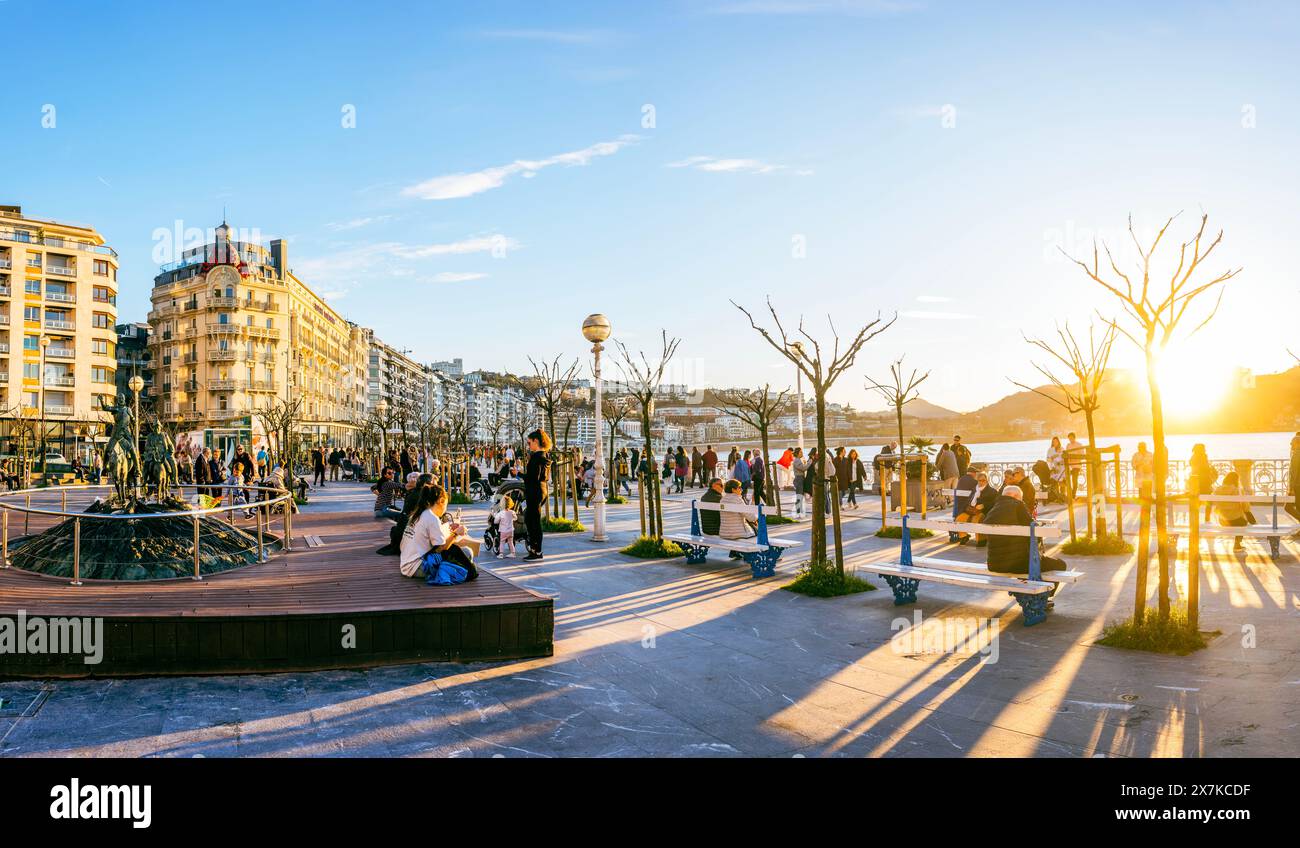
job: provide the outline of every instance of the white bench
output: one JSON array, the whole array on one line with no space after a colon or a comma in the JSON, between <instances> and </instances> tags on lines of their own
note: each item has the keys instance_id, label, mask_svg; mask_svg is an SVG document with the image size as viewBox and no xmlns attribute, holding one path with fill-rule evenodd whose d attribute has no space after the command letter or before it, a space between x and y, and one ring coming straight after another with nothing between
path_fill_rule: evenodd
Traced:
<instances>
[{"instance_id":1,"label":"white bench","mask_svg":"<svg viewBox=\"0 0 1300 848\"><path fill-rule=\"evenodd\" d=\"M1281 536L1300 528L1279 526L1279 507L1285 508L1286 500L1276 495L1202 495L1197 498L1200 504L1233 503L1272 506L1272 522L1266 525L1226 526L1219 524L1202 524L1199 520L1199 504L1196 519L1198 534L1201 538L1249 537L1266 539L1269 544L1271 558L1276 561L1281 557ZM1190 526L1181 525L1168 527L1168 534L1175 551L1181 536L1190 534ZM1174 508L1189 509L1190 503L1169 504L1170 524ZM1193 519L1189 511L1189 524Z\"/></svg>"},{"instance_id":2,"label":"white bench","mask_svg":"<svg viewBox=\"0 0 1300 848\"><path fill-rule=\"evenodd\" d=\"M711 503L692 499L692 512L691 529L689 533L666 534L664 538L679 543L686 551L686 561L690 564L700 564L706 561L707 553L712 546L738 553L750 567L754 578L772 576L777 562L786 549L802 544L799 540L777 537L769 537L766 520L762 505ZM714 535L707 535L702 532L699 516L699 510L739 513L746 518L757 519L757 531L754 537L742 539L727 539Z\"/></svg>"},{"instance_id":3,"label":"white bench","mask_svg":"<svg viewBox=\"0 0 1300 848\"><path fill-rule=\"evenodd\" d=\"M972 524L928 519L911 519L904 516L897 525L903 528L900 558L896 561L870 563L859 567L866 572L879 574L892 588L895 605L915 603L918 586L924 581L984 590L1006 590L1022 607L1025 625L1032 626L1045 620L1049 609L1048 602L1061 584L1078 582L1085 575L1076 571L1054 571L1042 574L1037 539L1060 539L1061 529L1054 525L1033 524L1029 526L979 524L979 534L1029 537L1029 572L1025 576L989 571L985 565L930 557L912 557L910 529L924 529L941 532L971 532ZM889 521L887 516L884 526L890 526Z\"/></svg>"}]
</instances>

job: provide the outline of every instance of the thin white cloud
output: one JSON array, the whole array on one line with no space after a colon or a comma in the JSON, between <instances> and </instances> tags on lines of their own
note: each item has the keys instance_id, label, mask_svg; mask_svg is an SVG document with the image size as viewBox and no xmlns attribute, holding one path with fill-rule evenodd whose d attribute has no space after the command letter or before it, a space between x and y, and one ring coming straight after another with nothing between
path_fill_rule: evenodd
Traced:
<instances>
[{"instance_id":1,"label":"thin white cloud","mask_svg":"<svg viewBox=\"0 0 1300 848\"><path fill-rule=\"evenodd\" d=\"M394 216L390 215L382 215L378 216L358 218L343 222L332 222L325 225L332 231L344 231L356 229L379 223L383 223L392 220Z\"/></svg>"},{"instance_id":2,"label":"thin white cloud","mask_svg":"<svg viewBox=\"0 0 1300 848\"><path fill-rule=\"evenodd\" d=\"M916 11L925 7L921 3L908 0L739 0L715 7L712 12L716 14L733 15L801 15L824 14L868 15L893 15Z\"/></svg>"},{"instance_id":3,"label":"thin white cloud","mask_svg":"<svg viewBox=\"0 0 1300 848\"><path fill-rule=\"evenodd\" d=\"M665 164L670 168L690 168L707 172L724 173L766 174L789 170L796 175L804 176L811 175L813 171L806 169L791 169L786 165L770 163L751 158L725 158L709 156L692 156L685 159Z\"/></svg>"},{"instance_id":4,"label":"thin white cloud","mask_svg":"<svg viewBox=\"0 0 1300 848\"><path fill-rule=\"evenodd\" d=\"M487 278L489 275L485 273L471 272L440 272L432 278L433 282L440 283L444 283L467 282Z\"/></svg>"},{"instance_id":5,"label":"thin white cloud","mask_svg":"<svg viewBox=\"0 0 1300 848\"><path fill-rule=\"evenodd\" d=\"M387 280L408 279L429 276L434 269L428 267L430 263L444 257L487 254L495 258L504 258L522 246L516 239L498 233L444 243L414 244L399 242L378 242L354 245L296 263L295 274L307 283L320 290L331 292L334 297L342 297L353 288L363 283L369 287Z\"/></svg>"},{"instance_id":6,"label":"thin white cloud","mask_svg":"<svg viewBox=\"0 0 1300 848\"><path fill-rule=\"evenodd\" d=\"M509 164L471 172L454 173L433 178L401 190L403 195L428 200L443 200L463 198L501 187L510 177L520 175L529 179L545 168L558 165L570 167L585 166L598 157L610 156L639 139L637 135L625 135L613 141L601 142L579 150L560 154L538 160L517 160Z\"/></svg>"},{"instance_id":7,"label":"thin white cloud","mask_svg":"<svg viewBox=\"0 0 1300 848\"><path fill-rule=\"evenodd\" d=\"M925 295L920 295L915 299L919 302L926 303L943 303L950 302L951 298L943 296Z\"/></svg>"}]
</instances>

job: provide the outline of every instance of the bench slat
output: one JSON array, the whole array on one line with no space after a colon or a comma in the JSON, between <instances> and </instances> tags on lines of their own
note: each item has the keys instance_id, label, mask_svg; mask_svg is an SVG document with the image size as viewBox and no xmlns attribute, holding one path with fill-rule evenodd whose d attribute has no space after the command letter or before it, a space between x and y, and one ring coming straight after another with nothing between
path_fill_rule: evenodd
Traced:
<instances>
[{"instance_id":1,"label":"bench slat","mask_svg":"<svg viewBox=\"0 0 1300 848\"><path fill-rule=\"evenodd\" d=\"M978 574L902 565L898 563L878 563L859 565L858 569L871 573L895 576L952 585L958 585L993 590L1003 590L1023 594L1042 594L1050 592L1053 588L1049 583L993 574Z\"/></svg>"},{"instance_id":2,"label":"bench slat","mask_svg":"<svg viewBox=\"0 0 1300 848\"><path fill-rule=\"evenodd\" d=\"M725 539L719 536L697 535L687 533L665 534L667 540L703 546L716 547L739 552L760 552L768 549L748 539L740 540Z\"/></svg>"},{"instance_id":3,"label":"bench slat","mask_svg":"<svg viewBox=\"0 0 1300 848\"><path fill-rule=\"evenodd\" d=\"M969 534L1028 537L1031 529L1027 526L1015 525L993 525L970 522L959 522L931 519L914 519L908 518L908 528ZM1046 540L1052 540L1062 538L1061 528L1055 524L1041 524L1034 528L1036 537ZM901 527L901 522L891 515L886 519L884 527Z\"/></svg>"},{"instance_id":4,"label":"bench slat","mask_svg":"<svg viewBox=\"0 0 1300 848\"><path fill-rule=\"evenodd\" d=\"M925 557L913 556L914 565L925 567L934 567L944 570L960 571L965 573L1015 577L1019 578L1015 575L993 572L983 564L932 557ZM1043 572L1040 579L1045 582L1074 584L1084 577L1085 573L1071 570L1069 571L1051 571Z\"/></svg>"}]
</instances>

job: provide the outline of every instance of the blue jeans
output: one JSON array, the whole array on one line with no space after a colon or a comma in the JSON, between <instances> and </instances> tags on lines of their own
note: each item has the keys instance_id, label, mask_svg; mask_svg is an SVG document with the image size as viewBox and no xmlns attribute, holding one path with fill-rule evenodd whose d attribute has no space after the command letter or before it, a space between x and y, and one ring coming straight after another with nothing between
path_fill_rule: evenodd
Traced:
<instances>
[{"instance_id":1,"label":"blue jeans","mask_svg":"<svg viewBox=\"0 0 1300 848\"><path fill-rule=\"evenodd\" d=\"M374 512L375 519L386 518L396 521L402 515L403 511L390 506L382 509L376 509Z\"/></svg>"}]
</instances>

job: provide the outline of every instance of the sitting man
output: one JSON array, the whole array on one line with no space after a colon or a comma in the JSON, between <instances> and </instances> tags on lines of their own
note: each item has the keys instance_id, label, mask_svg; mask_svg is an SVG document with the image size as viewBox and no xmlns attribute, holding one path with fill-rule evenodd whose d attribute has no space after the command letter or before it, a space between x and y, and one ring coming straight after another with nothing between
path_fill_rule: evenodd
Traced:
<instances>
[{"instance_id":1,"label":"sitting man","mask_svg":"<svg viewBox=\"0 0 1300 848\"><path fill-rule=\"evenodd\" d=\"M378 549L376 553L380 555L400 555L401 540L411 514L419 501L419 497L422 487L434 482L432 475L413 472L407 475L403 500L403 508L390 531L388 544Z\"/></svg>"},{"instance_id":2,"label":"sitting man","mask_svg":"<svg viewBox=\"0 0 1300 848\"><path fill-rule=\"evenodd\" d=\"M987 565L990 571L1014 574L1027 574L1029 569L1030 538L1026 536L991 535L988 541ZM984 519L986 525L1020 526L1030 526L1032 519L1023 501L1023 493L1019 486L1010 484L1004 487L1002 493ZM1068 564L1057 558L1040 555L1041 571L1068 570Z\"/></svg>"},{"instance_id":3,"label":"sitting man","mask_svg":"<svg viewBox=\"0 0 1300 848\"><path fill-rule=\"evenodd\" d=\"M700 530L703 535L719 535L722 512L713 510L704 509L699 511ZM714 477L709 484L709 488L701 498L702 503L718 503L722 501L724 493L723 480Z\"/></svg>"},{"instance_id":4,"label":"sitting man","mask_svg":"<svg viewBox=\"0 0 1300 848\"><path fill-rule=\"evenodd\" d=\"M1007 487L1014 486L1018 487L1022 493L1021 500L1031 516L1036 516L1037 498L1036 491L1032 483L1022 467L1015 467L1006 473L1004 480L1003 495Z\"/></svg>"},{"instance_id":5,"label":"sitting man","mask_svg":"<svg viewBox=\"0 0 1300 848\"><path fill-rule=\"evenodd\" d=\"M393 506L393 502L404 492L404 486L395 480L394 468L386 466L381 473L381 478L369 490L376 495L374 507L374 518L388 518L396 521L404 511Z\"/></svg>"},{"instance_id":6,"label":"sitting man","mask_svg":"<svg viewBox=\"0 0 1300 848\"><path fill-rule=\"evenodd\" d=\"M977 503L976 497L978 483L974 472L968 469L967 473L959 477L954 487L954 497L952 513L953 521L957 522L974 521L978 519L972 515L972 505ZM949 532L949 542L964 543L967 535L954 532Z\"/></svg>"},{"instance_id":7,"label":"sitting man","mask_svg":"<svg viewBox=\"0 0 1300 848\"><path fill-rule=\"evenodd\" d=\"M477 578L477 571L471 556L459 543L466 538L466 527L443 519L449 499L447 493L438 483L430 483L420 489L417 502L410 515L400 543L400 572L407 577L434 577L429 571L438 560L460 567L467 572L464 578L468 582Z\"/></svg>"}]
</instances>

